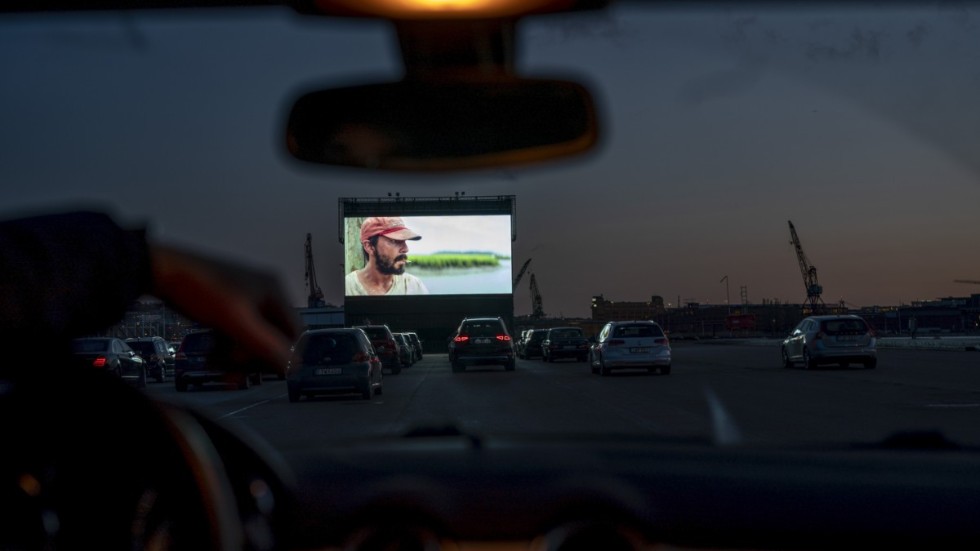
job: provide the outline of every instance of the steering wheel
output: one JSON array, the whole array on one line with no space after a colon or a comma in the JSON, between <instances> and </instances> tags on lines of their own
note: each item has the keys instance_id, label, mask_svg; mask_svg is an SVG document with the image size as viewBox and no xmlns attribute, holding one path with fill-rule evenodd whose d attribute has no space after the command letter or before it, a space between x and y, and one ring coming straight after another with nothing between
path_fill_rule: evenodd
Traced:
<instances>
[{"instance_id":1,"label":"steering wheel","mask_svg":"<svg viewBox=\"0 0 980 551\"><path fill-rule=\"evenodd\" d=\"M244 532L234 493L223 462L203 427L189 413L154 401L119 378L100 370L45 368L0 379L0 439L5 449L0 455L0 509L9 512L0 516L0 549L206 549L238 551L244 548Z\"/></svg>"}]
</instances>

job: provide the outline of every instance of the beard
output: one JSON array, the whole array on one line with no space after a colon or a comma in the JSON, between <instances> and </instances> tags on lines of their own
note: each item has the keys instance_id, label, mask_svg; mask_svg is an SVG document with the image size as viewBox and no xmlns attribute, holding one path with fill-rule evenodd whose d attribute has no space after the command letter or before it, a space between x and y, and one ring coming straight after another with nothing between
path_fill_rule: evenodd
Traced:
<instances>
[{"instance_id":1,"label":"beard","mask_svg":"<svg viewBox=\"0 0 980 551\"><path fill-rule=\"evenodd\" d=\"M401 260L403 262L407 260L407 255L398 255L393 258L387 258L377 255L375 258L376 266L379 272L388 275L400 275L404 273L406 264L402 264L399 268L394 265Z\"/></svg>"}]
</instances>

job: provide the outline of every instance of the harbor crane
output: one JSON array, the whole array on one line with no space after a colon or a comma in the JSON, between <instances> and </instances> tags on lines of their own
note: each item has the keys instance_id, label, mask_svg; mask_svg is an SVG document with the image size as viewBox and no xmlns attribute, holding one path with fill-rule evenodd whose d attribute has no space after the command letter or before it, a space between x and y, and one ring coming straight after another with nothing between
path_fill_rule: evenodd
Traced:
<instances>
[{"instance_id":1,"label":"harbor crane","mask_svg":"<svg viewBox=\"0 0 980 551\"><path fill-rule=\"evenodd\" d=\"M305 247L305 283L308 290L308 307L313 308L321 308L326 305L323 293L317 284L312 249L312 237L310 233L307 233Z\"/></svg>"},{"instance_id":2,"label":"harbor crane","mask_svg":"<svg viewBox=\"0 0 980 551\"><path fill-rule=\"evenodd\" d=\"M796 230L792 222L788 221L791 237L791 244L794 246L806 290L806 301L803 306L803 311L804 315L818 314L823 312L825 308L822 298L822 286L818 283L817 270L809 261L804 252Z\"/></svg>"},{"instance_id":3,"label":"harbor crane","mask_svg":"<svg viewBox=\"0 0 980 551\"><path fill-rule=\"evenodd\" d=\"M524 275L527 270L532 258L528 258L524 263L518 273L514 278L512 288L515 290L522 279Z\"/></svg>"},{"instance_id":4,"label":"harbor crane","mask_svg":"<svg viewBox=\"0 0 980 551\"><path fill-rule=\"evenodd\" d=\"M532 308L531 319L541 319L545 317L543 309L543 303L541 295L539 291L535 276L532 272L530 278L530 289L532 301Z\"/></svg>"}]
</instances>

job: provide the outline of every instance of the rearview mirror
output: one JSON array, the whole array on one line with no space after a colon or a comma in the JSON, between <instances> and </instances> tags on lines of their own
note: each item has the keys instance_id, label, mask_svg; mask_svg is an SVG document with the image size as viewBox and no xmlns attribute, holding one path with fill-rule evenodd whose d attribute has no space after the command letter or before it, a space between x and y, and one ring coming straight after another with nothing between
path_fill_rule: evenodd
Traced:
<instances>
[{"instance_id":1,"label":"rearview mirror","mask_svg":"<svg viewBox=\"0 0 980 551\"><path fill-rule=\"evenodd\" d=\"M497 77L492 79L440 80L414 80L331 89L308 93L297 100L287 121L287 149L296 159L319 164L394 170L439 171L514 166L578 154L589 150L597 140L595 109L591 94L582 86L574 82Z\"/></svg>"}]
</instances>

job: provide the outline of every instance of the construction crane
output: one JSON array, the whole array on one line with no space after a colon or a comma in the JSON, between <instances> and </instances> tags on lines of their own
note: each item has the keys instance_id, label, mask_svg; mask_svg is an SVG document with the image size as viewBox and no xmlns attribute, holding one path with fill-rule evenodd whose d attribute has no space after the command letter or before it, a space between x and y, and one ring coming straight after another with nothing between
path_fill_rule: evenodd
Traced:
<instances>
[{"instance_id":1,"label":"construction crane","mask_svg":"<svg viewBox=\"0 0 980 551\"><path fill-rule=\"evenodd\" d=\"M522 279L532 259L528 258L524 263L516 276L513 281L512 289L516 289L518 285Z\"/></svg>"},{"instance_id":2,"label":"construction crane","mask_svg":"<svg viewBox=\"0 0 980 551\"><path fill-rule=\"evenodd\" d=\"M788 222L791 234L791 243L795 249L806 290L806 301L803 306L803 311L804 315L815 314L821 313L824 309L824 304L821 297L822 291L822 287L818 282L816 267L810 264L804 252L793 223L790 221Z\"/></svg>"},{"instance_id":3,"label":"construction crane","mask_svg":"<svg viewBox=\"0 0 980 551\"><path fill-rule=\"evenodd\" d=\"M308 291L308 307L313 308L320 308L326 306L323 293L317 283L316 279L312 248L312 237L310 233L307 233L305 247L305 284Z\"/></svg>"},{"instance_id":4,"label":"construction crane","mask_svg":"<svg viewBox=\"0 0 980 551\"><path fill-rule=\"evenodd\" d=\"M530 279L530 289L532 301L532 312L530 317L533 319L540 319L545 317L543 306L542 298L537 285L535 275L531 272Z\"/></svg>"}]
</instances>

